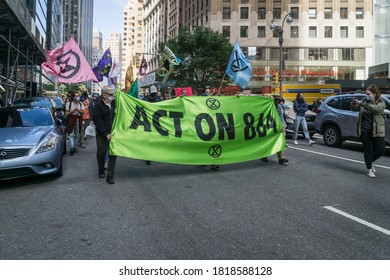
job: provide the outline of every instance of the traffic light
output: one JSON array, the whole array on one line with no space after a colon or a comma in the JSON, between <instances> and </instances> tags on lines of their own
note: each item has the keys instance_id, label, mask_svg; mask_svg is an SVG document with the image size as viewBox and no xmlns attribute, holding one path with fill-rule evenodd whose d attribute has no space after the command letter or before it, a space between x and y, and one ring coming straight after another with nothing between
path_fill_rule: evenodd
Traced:
<instances>
[{"instance_id":1,"label":"traffic light","mask_svg":"<svg viewBox=\"0 0 390 280\"><path fill-rule=\"evenodd\" d=\"M279 81L279 74L276 72L273 77L273 83L274 85L278 85Z\"/></svg>"}]
</instances>

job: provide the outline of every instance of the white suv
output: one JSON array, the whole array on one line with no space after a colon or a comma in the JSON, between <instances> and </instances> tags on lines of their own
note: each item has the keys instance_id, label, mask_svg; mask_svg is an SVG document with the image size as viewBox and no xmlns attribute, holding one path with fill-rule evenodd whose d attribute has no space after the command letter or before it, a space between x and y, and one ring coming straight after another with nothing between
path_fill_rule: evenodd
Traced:
<instances>
[{"instance_id":1,"label":"white suv","mask_svg":"<svg viewBox=\"0 0 390 280\"><path fill-rule=\"evenodd\" d=\"M322 134L323 136L324 143L329 146L336 147L341 145L343 141L348 140L361 142L356 133L356 123L358 119L358 112L350 110L351 104L353 97L360 100L365 97L365 94L341 94L343 95L338 95L327 98L317 112L317 116L315 120L315 128L316 132ZM385 116L385 139L386 145L390 145L390 100L386 97L382 96L382 97L386 103Z\"/></svg>"}]
</instances>

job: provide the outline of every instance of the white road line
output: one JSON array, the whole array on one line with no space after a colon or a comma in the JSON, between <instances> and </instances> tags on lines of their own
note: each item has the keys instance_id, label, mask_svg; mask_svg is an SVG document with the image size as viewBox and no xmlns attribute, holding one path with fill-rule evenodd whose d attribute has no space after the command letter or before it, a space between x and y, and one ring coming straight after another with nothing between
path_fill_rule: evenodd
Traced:
<instances>
[{"instance_id":1,"label":"white road line","mask_svg":"<svg viewBox=\"0 0 390 280\"><path fill-rule=\"evenodd\" d=\"M357 160L341 157L332 155L319 152L315 151L308 150L296 147L291 144L289 144L288 149L293 149L302 151L311 153L325 156L342 160L358 163L362 164L366 164L362 161ZM374 164L375 167L378 167L390 170L390 167L381 165Z\"/></svg>"},{"instance_id":2,"label":"white road line","mask_svg":"<svg viewBox=\"0 0 390 280\"><path fill-rule=\"evenodd\" d=\"M388 230L371 223L354 216L342 211L335 208L331 206L324 206L324 208L331 211L350 219L366 226L383 233L390 236L390 231Z\"/></svg>"}]
</instances>

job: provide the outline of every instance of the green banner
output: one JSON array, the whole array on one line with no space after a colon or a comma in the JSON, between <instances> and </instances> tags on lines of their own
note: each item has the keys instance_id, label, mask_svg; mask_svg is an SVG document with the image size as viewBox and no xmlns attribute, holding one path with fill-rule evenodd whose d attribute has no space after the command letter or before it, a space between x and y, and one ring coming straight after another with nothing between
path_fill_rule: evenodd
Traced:
<instances>
[{"instance_id":1,"label":"green banner","mask_svg":"<svg viewBox=\"0 0 390 280\"><path fill-rule=\"evenodd\" d=\"M225 164L253 160L272 155L279 151L284 150L286 146L285 138L282 132L283 126L271 98L252 96L224 96L218 97L198 96L182 97L156 103L145 102L127 95L119 91L116 95L116 116L114 121L110 149L111 154L138 159L171 163L196 165L217 164Z\"/></svg>"}]
</instances>

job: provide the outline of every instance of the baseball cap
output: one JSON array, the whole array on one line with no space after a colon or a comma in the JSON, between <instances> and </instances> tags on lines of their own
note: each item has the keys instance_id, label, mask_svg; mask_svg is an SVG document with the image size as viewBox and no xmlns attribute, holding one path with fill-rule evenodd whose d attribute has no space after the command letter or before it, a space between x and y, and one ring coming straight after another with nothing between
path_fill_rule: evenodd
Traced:
<instances>
[{"instance_id":1,"label":"baseball cap","mask_svg":"<svg viewBox=\"0 0 390 280\"><path fill-rule=\"evenodd\" d=\"M150 93L157 93L157 88L156 87L152 85L150 88Z\"/></svg>"},{"instance_id":2,"label":"baseball cap","mask_svg":"<svg viewBox=\"0 0 390 280\"><path fill-rule=\"evenodd\" d=\"M104 86L101 91L101 95L102 94L114 95L115 91L115 89L111 88L107 87L109 86Z\"/></svg>"}]
</instances>

